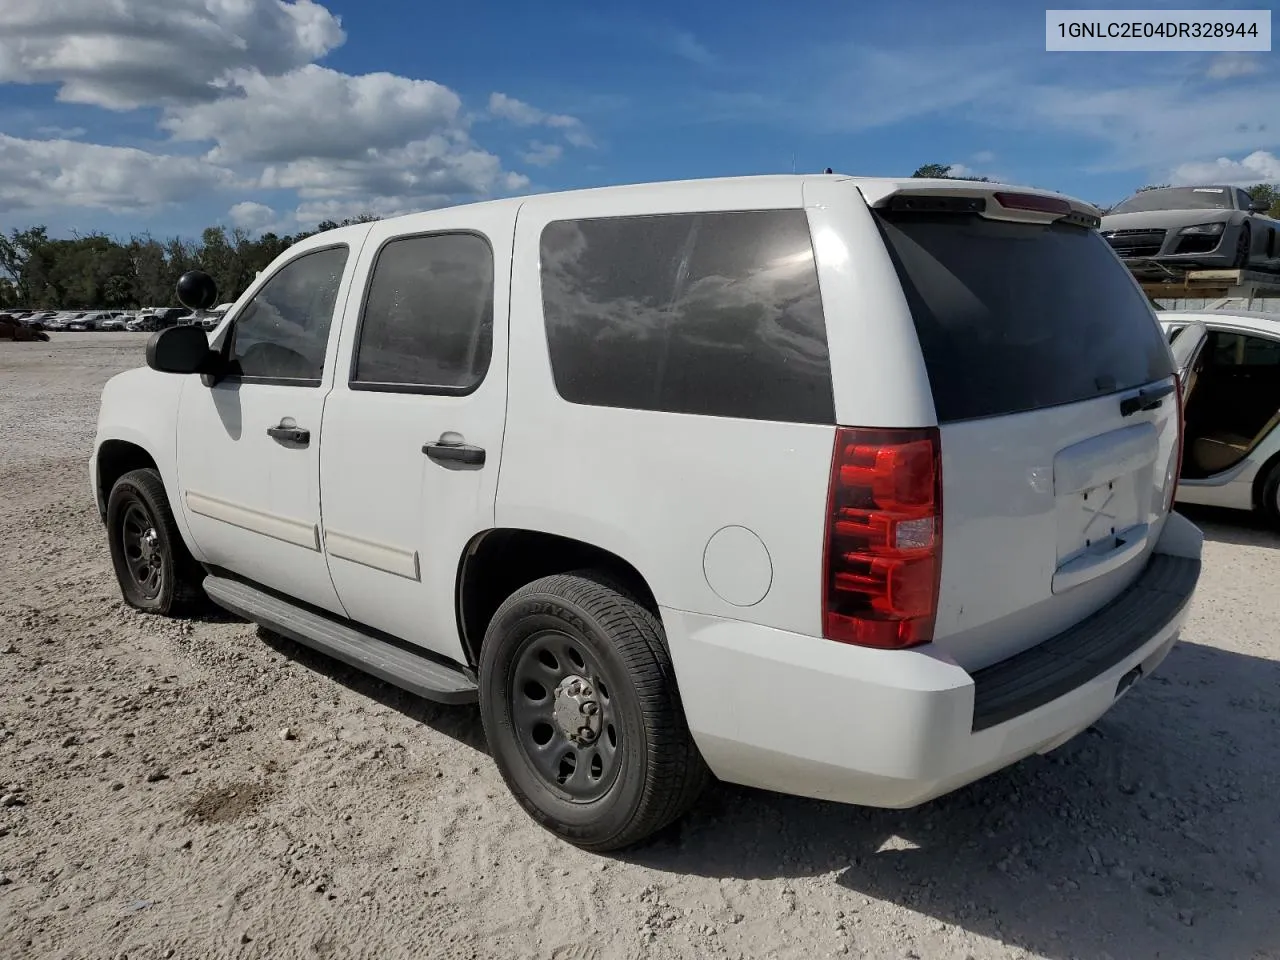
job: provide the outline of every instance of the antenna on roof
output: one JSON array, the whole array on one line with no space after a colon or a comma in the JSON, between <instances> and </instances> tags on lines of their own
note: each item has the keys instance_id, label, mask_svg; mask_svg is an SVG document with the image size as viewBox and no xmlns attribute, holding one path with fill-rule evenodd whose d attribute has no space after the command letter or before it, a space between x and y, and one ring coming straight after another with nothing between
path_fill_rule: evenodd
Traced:
<instances>
[{"instance_id":1,"label":"antenna on roof","mask_svg":"<svg viewBox=\"0 0 1280 960\"><path fill-rule=\"evenodd\" d=\"M824 171L825 174L832 174L834 170L830 167L826 167Z\"/></svg>"}]
</instances>

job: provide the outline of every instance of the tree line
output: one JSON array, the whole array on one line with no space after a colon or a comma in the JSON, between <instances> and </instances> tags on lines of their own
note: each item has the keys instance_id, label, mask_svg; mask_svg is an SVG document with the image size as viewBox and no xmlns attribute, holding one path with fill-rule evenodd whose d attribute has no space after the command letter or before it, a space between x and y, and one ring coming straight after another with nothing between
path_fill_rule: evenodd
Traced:
<instances>
[{"instance_id":1,"label":"tree line","mask_svg":"<svg viewBox=\"0 0 1280 960\"><path fill-rule=\"evenodd\" d=\"M214 276L222 301L235 300L256 276L289 246L314 234L349 224L374 221L380 218L367 214L341 221L323 220L315 230L287 236L268 232L256 239L240 228L229 230L219 226L206 228L197 242L176 238L161 241L148 235L134 236L124 242L99 233L63 239L50 238L42 225L0 235L0 308L129 309L173 304L176 281L187 270L199 268ZM1269 215L1280 220L1280 187L1263 183L1248 189L1253 198L1270 202ZM986 182L988 177L951 176L951 165L931 163L918 167L912 177L945 178ZM1168 184L1144 186L1141 190L1155 189Z\"/></svg>"},{"instance_id":2,"label":"tree line","mask_svg":"<svg viewBox=\"0 0 1280 960\"><path fill-rule=\"evenodd\" d=\"M63 239L50 238L44 225L0 235L0 308L130 309L174 304L176 280L186 271L198 268L214 276L222 301L236 299L260 271L291 245L314 234L346 225L380 219L370 214L340 221L324 220L313 230L291 235L264 234L256 239L240 228L207 227L196 241L174 238L162 241L147 235L130 237L126 242L99 233Z\"/></svg>"}]
</instances>

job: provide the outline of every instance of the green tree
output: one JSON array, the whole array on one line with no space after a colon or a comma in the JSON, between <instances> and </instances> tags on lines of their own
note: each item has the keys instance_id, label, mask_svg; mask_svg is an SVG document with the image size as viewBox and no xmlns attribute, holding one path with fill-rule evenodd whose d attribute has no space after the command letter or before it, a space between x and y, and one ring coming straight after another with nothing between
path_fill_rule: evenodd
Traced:
<instances>
[{"instance_id":1,"label":"green tree","mask_svg":"<svg viewBox=\"0 0 1280 960\"><path fill-rule=\"evenodd\" d=\"M989 182L990 178L983 176L978 177L970 176L953 176L950 171L954 165L932 163L928 163L917 168L911 176L915 178L953 179L977 182Z\"/></svg>"},{"instance_id":2,"label":"green tree","mask_svg":"<svg viewBox=\"0 0 1280 960\"><path fill-rule=\"evenodd\" d=\"M1280 219L1280 185L1261 183L1247 189L1253 200L1266 202L1270 205L1267 213L1269 217Z\"/></svg>"}]
</instances>

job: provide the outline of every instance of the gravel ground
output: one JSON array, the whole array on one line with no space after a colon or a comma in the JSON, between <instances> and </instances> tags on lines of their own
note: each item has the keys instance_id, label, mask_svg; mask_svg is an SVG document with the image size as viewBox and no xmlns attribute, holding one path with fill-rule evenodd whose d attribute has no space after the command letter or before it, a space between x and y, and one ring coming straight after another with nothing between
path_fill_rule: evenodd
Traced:
<instances>
[{"instance_id":1,"label":"gravel ground","mask_svg":"<svg viewBox=\"0 0 1280 960\"><path fill-rule=\"evenodd\" d=\"M716 785L687 820L642 849L618 858L592 856L552 840L515 807L485 752L477 712L420 701L228 617L182 622L138 615L119 601L85 472L101 386L113 373L142 362L143 335L54 333L52 343L0 344L0 949L4 958L497 957L561 958L666 957L1115 958L1280 958L1280 538L1239 516L1195 513L1206 532L1205 571L1183 641L1164 664L1094 728L1062 748L913 811L873 811Z\"/></svg>"}]
</instances>

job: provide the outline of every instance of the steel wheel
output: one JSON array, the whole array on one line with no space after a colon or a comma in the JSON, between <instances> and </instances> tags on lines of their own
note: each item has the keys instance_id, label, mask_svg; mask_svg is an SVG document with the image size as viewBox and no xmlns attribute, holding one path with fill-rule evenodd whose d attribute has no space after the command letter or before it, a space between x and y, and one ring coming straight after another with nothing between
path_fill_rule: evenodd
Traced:
<instances>
[{"instance_id":1,"label":"steel wheel","mask_svg":"<svg viewBox=\"0 0 1280 960\"><path fill-rule=\"evenodd\" d=\"M148 599L156 599L163 587L164 553L155 524L140 503L134 502L128 505L121 520L119 535L128 571L141 594Z\"/></svg>"},{"instance_id":2,"label":"steel wheel","mask_svg":"<svg viewBox=\"0 0 1280 960\"><path fill-rule=\"evenodd\" d=\"M106 505L106 526L113 568L124 600L132 607L150 613L169 615L193 610L202 605L203 594L200 588L204 574L187 550L179 532L160 476L154 468L141 468L127 473L113 483Z\"/></svg>"},{"instance_id":3,"label":"steel wheel","mask_svg":"<svg viewBox=\"0 0 1280 960\"><path fill-rule=\"evenodd\" d=\"M602 666L587 647L563 632L543 631L528 638L516 654L509 693L511 709L521 753L548 787L573 803L589 803L599 799L610 789L619 770L620 725Z\"/></svg>"}]
</instances>

